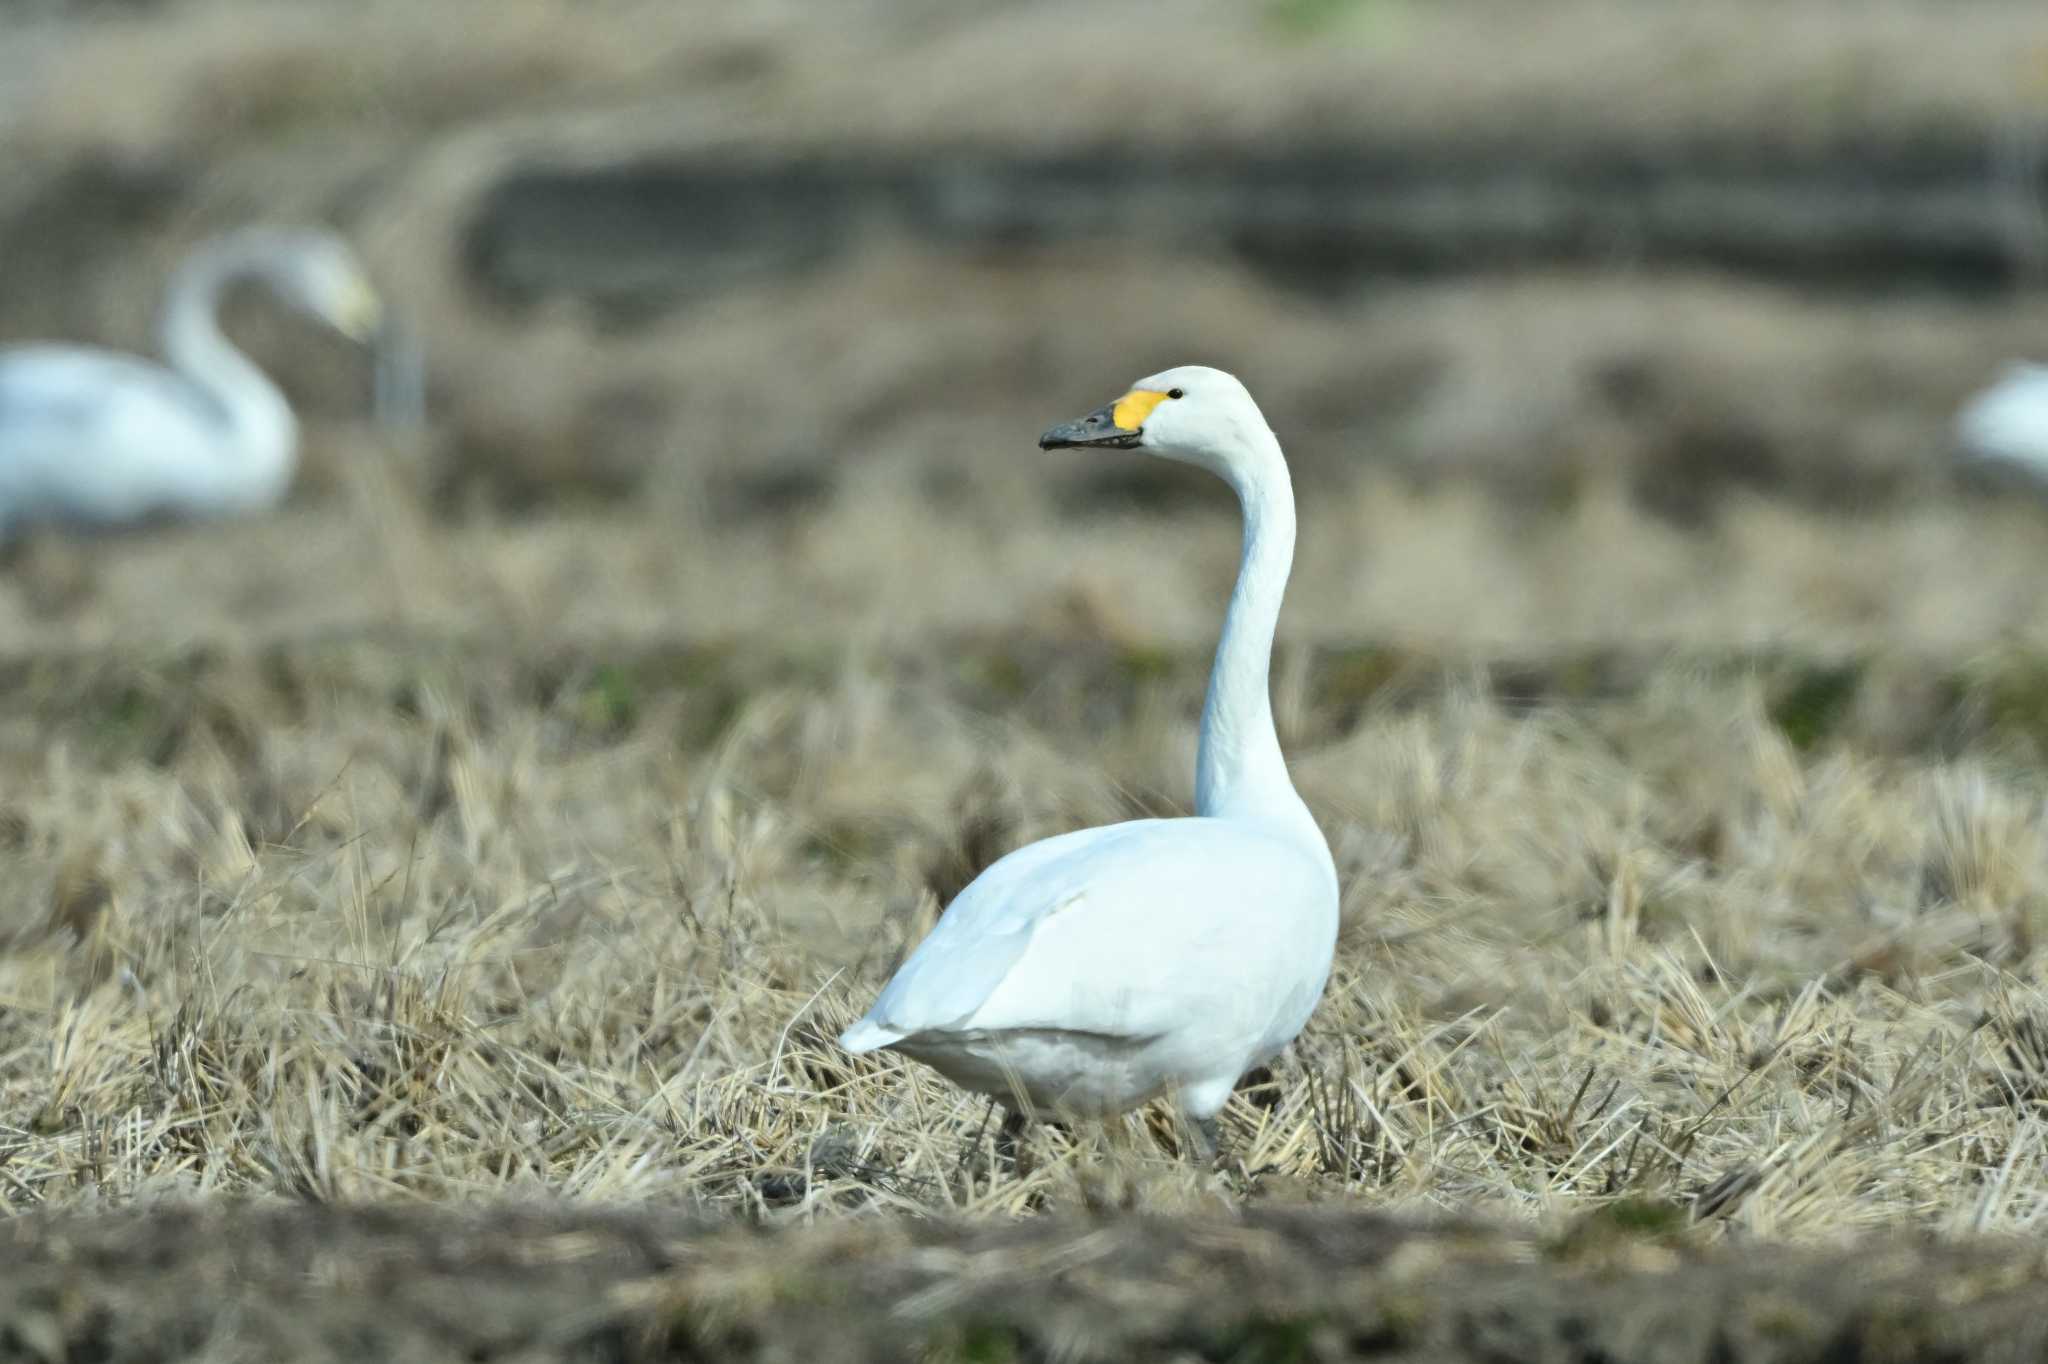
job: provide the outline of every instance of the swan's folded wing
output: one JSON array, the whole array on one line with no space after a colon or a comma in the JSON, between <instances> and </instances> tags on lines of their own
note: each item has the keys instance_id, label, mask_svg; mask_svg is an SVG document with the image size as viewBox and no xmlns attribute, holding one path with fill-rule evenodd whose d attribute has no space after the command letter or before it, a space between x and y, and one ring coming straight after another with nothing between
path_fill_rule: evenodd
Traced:
<instances>
[{"instance_id":1,"label":"swan's folded wing","mask_svg":"<svg viewBox=\"0 0 2048 1364\"><path fill-rule=\"evenodd\" d=\"M111 421L153 417L198 423L225 421L205 393L156 363L118 352L82 346L32 345L0 350L0 415L9 431L71 432L103 426Z\"/></svg>"},{"instance_id":2,"label":"swan's folded wing","mask_svg":"<svg viewBox=\"0 0 2048 1364\"><path fill-rule=\"evenodd\" d=\"M0 351L0 511L31 517L95 520L124 518L155 494L151 472L166 454L187 448L194 432L225 430L225 419L201 392L149 361L95 348L35 345Z\"/></svg>"},{"instance_id":3,"label":"swan's folded wing","mask_svg":"<svg viewBox=\"0 0 2048 1364\"><path fill-rule=\"evenodd\" d=\"M852 1048L865 1051L919 1032L949 1030L960 1026L988 997L1024 951L1038 923L1086 889L1090 866L1132 826L1117 825L1076 831L1019 848L985 869L947 908L932 931L903 964L864 1017L841 1040Z\"/></svg>"},{"instance_id":4,"label":"swan's folded wing","mask_svg":"<svg viewBox=\"0 0 2048 1364\"><path fill-rule=\"evenodd\" d=\"M1265 1001L1243 1000L1242 982L1286 974L1261 969L1270 958L1319 950L1286 911L1329 899L1328 916L1334 928L1334 892L1315 863L1282 841L1205 819L1134 821L1034 845L995 865L960 897L878 1000L867 1019L898 1038L919 1032L1051 1029L1137 1039L1184 1027L1192 1008L1267 1008Z\"/></svg>"},{"instance_id":5,"label":"swan's folded wing","mask_svg":"<svg viewBox=\"0 0 2048 1364\"><path fill-rule=\"evenodd\" d=\"M1292 844L1236 826L1203 820L1169 820L1143 848L1100 868L1084 895L1064 912L1044 918L1002 980L969 1018L968 1026L993 1032L1062 1029L1135 1040L1197 1029L1246 1038L1263 1034L1278 1016L1311 1007L1325 980L1336 924L1336 887L1317 862Z\"/></svg>"}]
</instances>

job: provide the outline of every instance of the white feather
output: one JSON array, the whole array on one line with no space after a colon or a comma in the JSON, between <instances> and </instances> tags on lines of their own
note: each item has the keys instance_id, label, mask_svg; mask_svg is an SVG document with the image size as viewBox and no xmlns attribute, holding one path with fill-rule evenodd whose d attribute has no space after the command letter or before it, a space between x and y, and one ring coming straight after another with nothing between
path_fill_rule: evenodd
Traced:
<instances>
[{"instance_id":1,"label":"white feather","mask_svg":"<svg viewBox=\"0 0 2048 1364\"><path fill-rule=\"evenodd\" d=\"M1973 396L1959 412L1956 422L1957 439L1963 453L1976 459L2009 465L2037 479L2048 479L2048 364L2013 363L1992 386Z\"/></svg>"}]
</instances>

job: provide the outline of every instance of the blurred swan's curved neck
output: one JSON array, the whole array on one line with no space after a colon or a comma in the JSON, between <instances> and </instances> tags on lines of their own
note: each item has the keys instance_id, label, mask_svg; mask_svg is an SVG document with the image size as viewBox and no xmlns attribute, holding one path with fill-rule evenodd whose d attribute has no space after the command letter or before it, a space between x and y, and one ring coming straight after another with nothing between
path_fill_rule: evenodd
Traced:
<instances>
[{"instance_id":1,"label":"blurred swan's curved neck","mask_svg":"<svg viewBox=\"0 0 2048 1364\"><path fill-rule=\"evenodd\" d=\"M296 455L296 421L282 390L222 334L217 317L225 290L237 281L262 274L265 260L259 252L230 242L203 249L180 269L167 294L159 324L159 342L165 358L176 371L218 407L224 441L237 461L236 476L261 495L283 490Z\"/></svg>"},{"instance_id":2,"label":"blurred swan's curved neck","mask_svg":"<svg viewBox=\"0 0 2048 1364\"><path fill-rule=\"evenodd\" d=\"M1295 510L1288 471L1276 438L1261 425L1256 435L1245 437L1247 449L1222 472L1239 497L1244 523L1240 568L1216 654L1202 717L1196 776L1196 810L1199 815L1305 824L1312 832L1314 823L1291 784L1277 737L1269 690L1270 657L1295 543Z\"/></svg>"}]
</instances>

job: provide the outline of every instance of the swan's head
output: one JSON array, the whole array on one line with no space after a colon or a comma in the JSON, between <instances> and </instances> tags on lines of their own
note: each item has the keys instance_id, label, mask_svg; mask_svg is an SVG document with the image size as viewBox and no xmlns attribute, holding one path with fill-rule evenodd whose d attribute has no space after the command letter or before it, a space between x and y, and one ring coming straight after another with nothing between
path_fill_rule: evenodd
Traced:
<instances>
[{"instance_id":1,"label":"swan's head","mask_svg":"<svg viewBox=\"0 0 2048 1364\"><path fill-rule=\"evenodd\" d=\"M1073 448L1136 449L1209 468L1226 476L1253 460L1264 458L1271 447L1271 432L1244 385L1227 372L1203 366L1182 366L1142 379L1120 398L1085 417L1047 430L1038 441L1042 449Z\"/></svg>"},{"instance_id":2,"label":"swan's head","mask_svg":"<svg viewBox=\"0 0 2048 1364\"><path fill-rule=\"evenodd\" d=\"M231 249L238 248L256 272L285 302L357 342L368 345L377 340L387 320L383 303L352 251L340 239L322 231L255 229L230 240Z\"/></svg>"},{"instance_id":3,"label":"swan's head","mask_svg":"<svg viewBox=\"0 0 2048 1364\"><path fill-rule=\"evenodd\" d=\"M381 299L352 253L338 241L312 237L286 278L286 299L353 340L367 344L375 340L384 326L385 314Z\"/></svg>"}]
</instances>

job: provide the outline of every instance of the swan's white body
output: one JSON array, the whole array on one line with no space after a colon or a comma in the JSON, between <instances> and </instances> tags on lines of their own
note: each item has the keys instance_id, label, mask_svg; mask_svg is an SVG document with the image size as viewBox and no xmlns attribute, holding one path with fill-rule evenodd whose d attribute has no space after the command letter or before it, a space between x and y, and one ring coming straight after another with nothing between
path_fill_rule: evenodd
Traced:
<instances>
[{"instance_id":1,"label":"swan's white body","mask_svg":"<svg viewBox=\"0 0 2048 1364\"><path fill-rule=\"evenodd\" d=\"M1281 1051L1305 1026L1327 982L1338 923L1338 887L1327 844L1289 780L1273 723L1268 686L1269 656L1293 549L1295 507L1279 445L1241 384L1221 371L1189 366L1150 377L1101 414L1048 433L1042 445L1129 445L1208 468L1233 484L1245 513L1245 546L1202 716L1194 817L1135 821L1070 833L1023 847L991 865L957 897L864 1016L840 1038L850 1052L896 1049L1030 1117L1114 1114L1167 1091L1198 1122L1213 1118L1245 1071Z\"/></svg>"},{"instance_id":2,"label":"swan's white body","mask_svg":"<svg viewBox=\"0 0 2048 1364\"><path fill-rule=\"evenodd\" d=\"M160 516L191 517L249 512L275 505L289 488L296 462L297 424L283 393L221 335L215 316L224 290L241 279L262 279L295 305L360 341L370 341L380 324L377 300L343 245L324 234L257 230L230 235L201 250L182 267L167 296L159 333L168 366L120 353L86 346L34 345L0 350L0 541L16 528L39 521L112 527Z\"/></svg>"},{"instance_id":3,"label":"swan's white body","mask_svg":"<svg viewBox=\"0 0 2048 1364\"><path fill-rule=\"evenodd\" d=\"M2005 465L2038 481L2048 482L2048 365L2019 362L2011 364L1996 383L1969 399L1956 418L1957 441L1964 454L1975 459Z\"/></svg>"}]
</instances>

